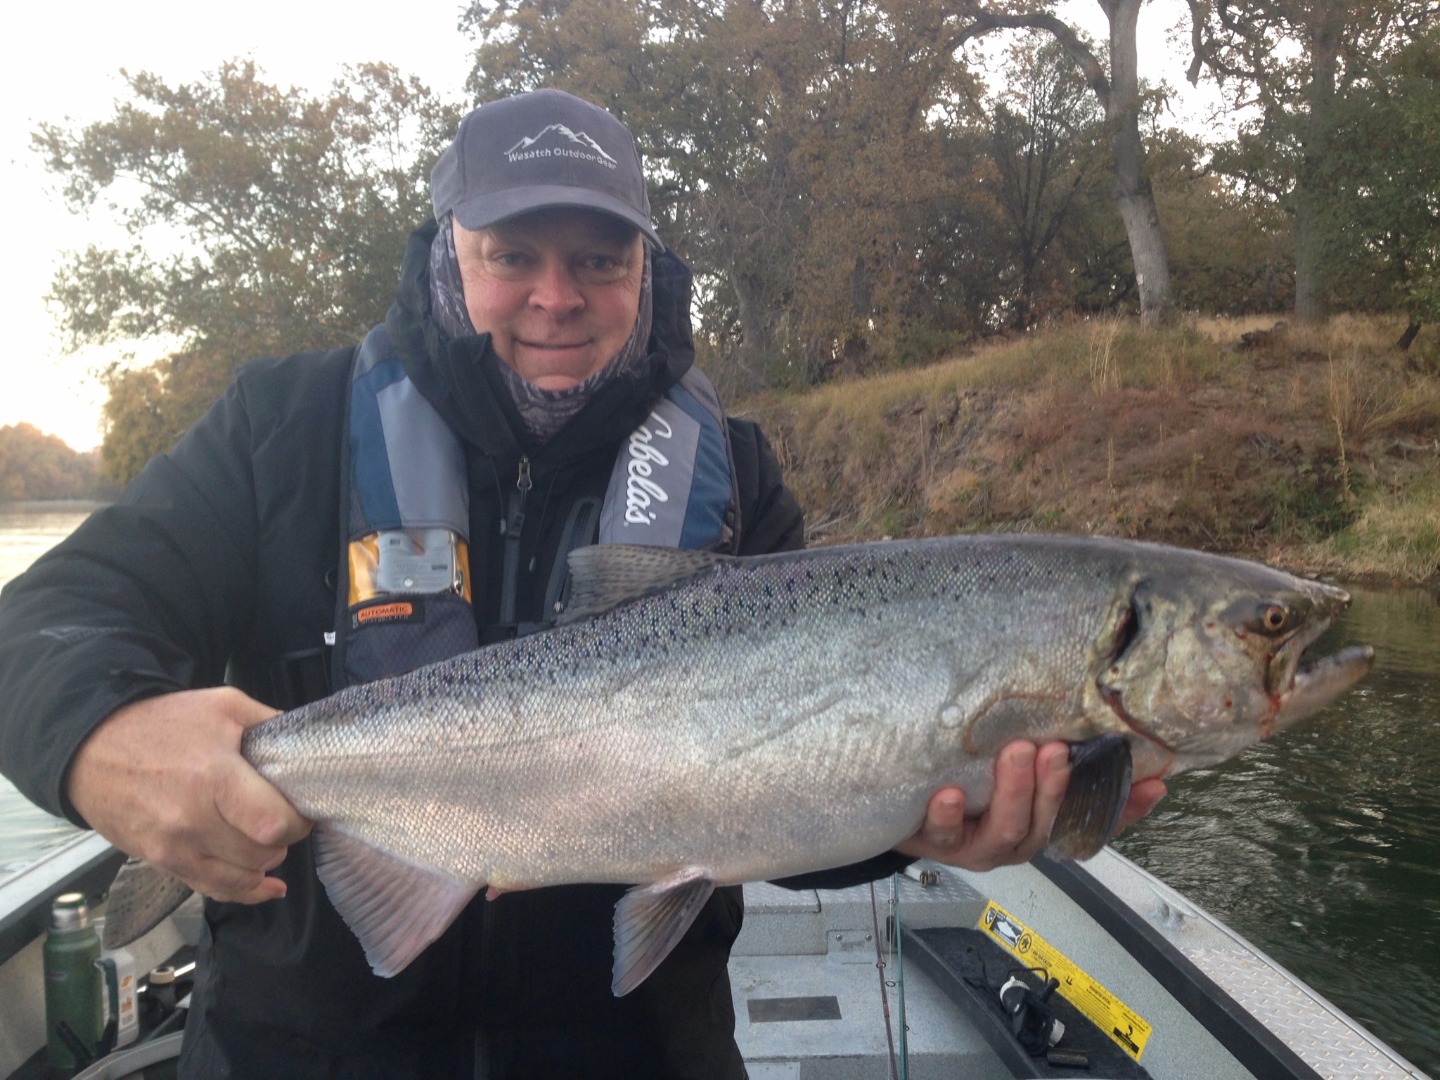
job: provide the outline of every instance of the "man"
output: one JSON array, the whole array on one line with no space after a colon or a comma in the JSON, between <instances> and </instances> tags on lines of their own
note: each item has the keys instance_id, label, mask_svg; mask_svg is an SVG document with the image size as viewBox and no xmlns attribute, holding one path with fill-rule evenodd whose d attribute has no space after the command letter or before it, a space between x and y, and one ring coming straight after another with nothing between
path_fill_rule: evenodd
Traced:
<instances>
[{"instance_id":1,"label":"man","mask_svg":"<svg viewBox=\"0 0 1440 1080\"><path fill-rule=\"evenodd\" d=\"M688 272L655 235L634 139L610 114L566 94L545 90L489 104L470 114L431 175L435 218L411 237L395 305L362 345L253 364L172 451L155 459L114 506L98 513L0 599L0 761L28 796L181 877L209 898L180 1072L186 1077L742 1076L725 962L741 918L739 889L719 889L675 951L637 991L617 1000L609 991L611 912L619 887L578 885L475 900L437 942L394 979L377 979L317 882L307 823L238 753L242 732L282 708L545 625L566 596L565 552L594 540L639 539L627 527L655 528L653 542L757 554L800 547L802 515L756 425L723 416L708 384L692 368ZM922 830L896 853L821 878L836 883L876 877L920 854L980 868L1027 859L1043 845L1069 776L1064 747L1016 744L1002 754L991 811L969 822L958 790L937 793ZM632 435L660 414L695 433L687 451L669 453L684 476L654 513L629 514ZM1158 798L1152 786L1136 795L1131 818Z\"/></svg>"}]
</instances>

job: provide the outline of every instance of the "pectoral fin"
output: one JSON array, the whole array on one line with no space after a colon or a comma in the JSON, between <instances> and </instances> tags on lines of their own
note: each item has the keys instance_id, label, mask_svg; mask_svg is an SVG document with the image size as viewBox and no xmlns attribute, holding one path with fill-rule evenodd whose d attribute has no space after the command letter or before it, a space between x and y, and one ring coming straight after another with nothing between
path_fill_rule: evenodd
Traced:
<instances>
[{"instance_id":1,"label":"pectoral fin","mask_svg":"<svg viewBox=\"0 0 1440 1080\"><path fill-rule=\"evenodd\" d=\"M339 829L320 825L314 831L317 873L334 907L357 937L375 974L389 978L408 966L420 952L442 934L477 893L479 886L393 856Z\"/></svg>"},{"instance_id":2,"label":"pectoral fin","mask_svg":"<svg viewBox=\"0 0 1440 1080\"><path fill-rule=\"evenodd\" d=\"M617 902L614 920L615 945L612 990L615 996L624 996L646 979L660 964L683 936L713 892L716 884L703 870L685 869L656 883L631 889Z\"/></svg>"},{"instance_id":3,"label":"pectoral fin","mask_svg":"<svg viewBox=\"0 0 1440 1080\"><path fill-rule=\"evenodd\" d=\"M1065 796L1055 821L1046 854L1059 859L1086 859L1095 855L1115 833L1131 787L1133 766L1129 741L1124 735L1108 734L1070 745L1071 774Z\"/></svg>"}]
</instances>

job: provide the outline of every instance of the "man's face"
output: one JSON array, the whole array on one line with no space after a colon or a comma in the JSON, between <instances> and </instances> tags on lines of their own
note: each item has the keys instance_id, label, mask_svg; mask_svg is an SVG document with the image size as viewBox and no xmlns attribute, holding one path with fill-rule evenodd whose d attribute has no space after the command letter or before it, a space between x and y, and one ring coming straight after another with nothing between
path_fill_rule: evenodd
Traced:
<instances>
[{"instance_id":1,"label":"man's face","mask_svg":"<svg viewBox=\"0 0 1440 1080\"><path fill-rule=\"evenodd\" d=\"M577 385L609 363L629 338L637 317L643 270L643 239L638 231L608 214L565 207L515 217L476 232L454 223L455 246L468 312L477 333L490 333L497 356L526 380L545 390L562 390Z\"/></svg>"}]
</instances>

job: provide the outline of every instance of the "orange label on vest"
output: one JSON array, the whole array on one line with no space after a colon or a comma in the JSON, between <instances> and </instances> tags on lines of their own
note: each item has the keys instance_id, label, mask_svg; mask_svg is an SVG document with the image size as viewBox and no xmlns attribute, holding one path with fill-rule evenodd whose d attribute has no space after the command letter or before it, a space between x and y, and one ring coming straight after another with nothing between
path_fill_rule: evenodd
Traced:
<instances>
[{"instance_id":1,"label":"orange label on vest","mask_svg":"<svg viewBox=\"0 0 1440 1080\"><path fill-rule=\"evenodd\" d=\"M384 604L374 605L360 610L356 614L356 619L359 624L363 624L374 621L384 621L413 618L414 612L414 605L410 602L395 602Z\"/></svg>"}]
</instances>

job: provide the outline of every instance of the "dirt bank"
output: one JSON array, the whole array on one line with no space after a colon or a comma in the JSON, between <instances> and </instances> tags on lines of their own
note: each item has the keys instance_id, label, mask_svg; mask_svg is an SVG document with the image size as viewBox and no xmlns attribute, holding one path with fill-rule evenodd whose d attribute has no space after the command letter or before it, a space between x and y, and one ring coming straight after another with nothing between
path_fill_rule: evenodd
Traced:
<instances>
[{"instance_id":1,"label":"dirt bank","mask_svg":"<svg viewBox=\"0 0 1440 1080\"><path fill-rule=\"evenodd\" d=\"M809 515L814 542L996 530L1052 531L1135 537L1252 556L1279 564L1373 578L1427 579L1440 570L1440 382L1408 357L1379 348L1317 349L1310 338L1243 348L1188 330L1154 336L1114 325L1055 329L1017 349L983 351L922 372L901 373L754 404L750 410L762 420ZM1400 530L1435 530L1433 559L1423 549L1414 566L1383 560L1337 566L1337 550L1383 546L1381 539L1354 536L1374 507L1405 506Z\"/></svg>"}]
</instances>

